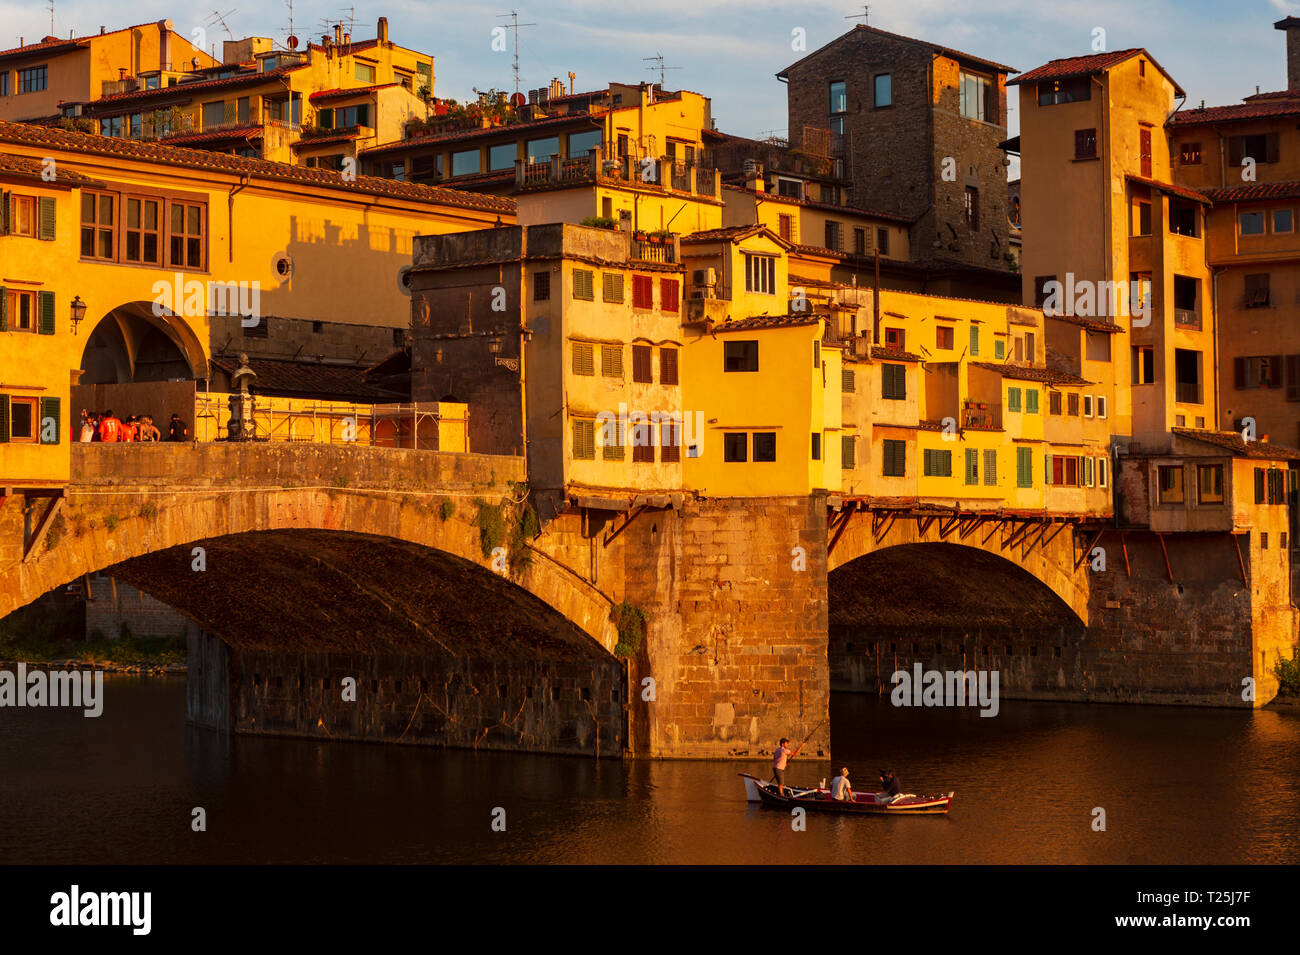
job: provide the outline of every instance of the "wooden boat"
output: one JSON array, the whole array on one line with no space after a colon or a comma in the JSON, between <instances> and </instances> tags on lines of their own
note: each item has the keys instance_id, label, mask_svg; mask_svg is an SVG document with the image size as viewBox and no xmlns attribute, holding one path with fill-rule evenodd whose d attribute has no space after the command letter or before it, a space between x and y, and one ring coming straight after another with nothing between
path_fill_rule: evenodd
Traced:
<instances>
[{"instance_id":1,"label":"wooden boat","mask_svg":"<svg viewBox=\"0 0 1300 955\"><path fill-rule=\"evenodd\" d=\"M831 798L829 790L820 788L803 788L786 785L786 795L780 795L775 784L764 781L748 773L740 773L744 779L748 801L759 801L764 808L782 809L803 808L809 811L872 815L898 815L947 814L955 793L938 796L918 796L914 794L903 794L888 802L877 802L875 793L854 793L854 800L836 800Z\"/></svg>"}]
</instances>

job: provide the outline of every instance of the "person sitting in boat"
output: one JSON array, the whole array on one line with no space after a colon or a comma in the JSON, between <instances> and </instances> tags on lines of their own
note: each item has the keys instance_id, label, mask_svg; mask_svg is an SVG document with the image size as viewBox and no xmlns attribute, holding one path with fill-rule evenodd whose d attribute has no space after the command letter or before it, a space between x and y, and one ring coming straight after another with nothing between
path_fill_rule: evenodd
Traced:
<instances>
[{"instance_id":1,"label":"person sitting in boat","mask_svg":"<svg viewBox=\"0 0 1300 955\"><path fill-rule=\"evenodd\" d=\"M853 801L854 795L849 782L849 770L846 768L842 768L839 775L833 778L830 789L831 798L835 800L842 800Z\"/></svg>"},{"instance_id":2,"label":"person sitting in boat","mask_svg":"<svg viewBox=\"0 0 1300 955\"><path fill-rule=\"evenodd\" d=\"M892 769L881 770L881 782L883 791L877 794L876 801L881 804L891 802L901 794L901 785L897 777Z\"/></svg>"},{"instance_id":3,"label":"person sitting in boat","mask_svg":"<svg viewBox=\"0 0 1300 955\"><path fill-rule=\"evenodd\" d=\"M789 741L787 738L781 738L777 749L774 754L774 778L778 785L778 793L784 797L784 775L788 760L792 754L787 745Z\"/></svg>"}]
</instances>

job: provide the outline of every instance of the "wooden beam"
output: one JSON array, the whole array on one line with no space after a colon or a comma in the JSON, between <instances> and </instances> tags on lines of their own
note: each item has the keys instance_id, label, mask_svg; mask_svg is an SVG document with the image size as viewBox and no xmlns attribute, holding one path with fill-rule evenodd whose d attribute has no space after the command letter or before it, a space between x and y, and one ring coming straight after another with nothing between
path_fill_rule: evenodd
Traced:
<instances>
[{"instance_id":1,"label":"wooden beam","mask_svg":"<svg viewBox=\"0 0 1300 955\"><path fill-rule=\"evenodd\" d=\"M936 518L934 515L923 517L918 515L916 518L918 529L918 537L924 538L930 527L935 522Z\"/></svg>"},{"instance_id":2,"label":"wooden beam","mask_svg":"<svg viewBox=\"0 0 1300 955\"><path fill-rule=\"evenodd\" d=\"M948 521L946 525L940 520L938 531L939 531L939 538L942 542L949 535L956 526L960 518L960 514L954 514Z\"/></svg>"},{"instance_id":3,"label":"wooden beam","mask_svg":"<svg viewBox=\"0 0 1300 955\"><path fill-rule=\"evenodd\" d=\"M1043 537L1051 523L1050 521L1044 521L1041 525L1037 536L1037 540L1030 542L1027 546L1026 554L1031 551L1035 543L1042 540Z\"/></svg>"},{"instance_id":4,"label":"wooden beam","mask_svg":"<svg viewBox=\"0 0 1300 955\"><path fill-rule=\"evenodd\" d=\"M1131 572L1127 550L1126 539L1126 534L1122 533L1120 535L1122 553L1127 577L1131 578Z\"/></svg>"},{"instance_id":5,"label":"wooden beam","mask_svg":"<svg viewBox=\"0 0 1300 955\"><path fill-rule=\"evenodd\" d=\"M1020 528L1014 531L1008 539L1001 544L1001 549L1013 548L1033 525L1032 521L1025 519Z\"/></svg>"},{"instance_id":6,"label":"wooden beam","mask_svg":"<svg viewBox=\"0 0 1300 955\"><path fill-rule=\"evenodd\" d=\"M628 514L624 522L614 531L606 535L603 540L602 546L607 547L615 539L643 512L647 509L648 505L641 505Z\"/></svg>"},{"instance_id":7,"label":"wooden beam","mask_svg":"<svg viewBox=\"0 0 1300 955\"><path fill-rule=\"evenodd\" d=\"M886 537L892 528L897 518L897 512L889 511L887 522L884 523L881 532L873 538L878 543Z\"/></svg>"},{"instance_id":8,"label":"wooden beam","mask_svg":"<svg viewBox=\"0 0 1300 955\"><path fill-rule=\"evenodd\" d=\"M1240 539L1241 535L1232 534L1239 564L1239 569L1241 574L1243 585L1248 586L1247 574L1240 546Z\"/></svg>"},{"instance_id":9,"label":"wooden beam","mask_svg":"<svg viewBox=\"0 0 1300 955\"><path fill-rule=\"evenodd\" d=\"M984 519L982 515L972 515L962 521L958 531L959 540L963 540L979 527Z\"/></svg>"},{"instance_id":10,"label":"wooden beam","mask_svg":"<svg viewBox=\"0 0 1300 955\"><path fill-rule=\"evenodd\" d=\"M1065 527L1070 526L1068 522L1060 522L1050 537L1047 537L1042 544L1044 550L1051 542Z\"/></svg>"},{"instance_id":11,"label":"wooden beam","mask_svg":"<svg viewBox=\"0 0 1300 955\"><path fill-rule=\"evenodd\" d=\"M1098 529L1091 539L1086 545L1082 552L1076 559L1074 570L1077 572L1084 562L1088 560L1089 556L1105 530L1105 526Z\"/></svg>"},{"instance_id":12,"label":"wooden beam","mask_svg":"<svg viewBox=\"0 0 1300 955\"><path fill-rule=\"evenodd\" d=\"M838 525L828 546L828 556L834 549L840 538L846 529L856 509L856 502L846 507L842 517L840 519Z\"/></svg>"},{"instance_id":13,"label":"wooden beam","mask_svg":"<svg viewBox=\"0 0 1300 955\"><path fill-rule=\"evenodd\" d=\"M1006 519L1002 518L997 520L993 527L981 542L981 545L987 544L991 537L1006 523Z\"/></svg>"},{"instance_id":14,"label":"wooden beam","mask_svg":"<svg viewBox=\"0 0 1300 955\"><path fill-rule=\"evenodd\" d=\"M1160 543L1165 566L1169 582L1173 584L1173 579L1172 572L1163 534L1157 532L1156 535Z\"/></svg>"},{"instance_id":15,"label":"wooden beam","mask_svg":"<svg viewBox=\"0 0 1300 955\"><path fill-rule=\"evenodd\" d=\"M53 498L42 516L34 534L23 555L23 562L27 562L33 556L48 533L54 517L64 504L66 499L61 495Z\"/></svg>"}]
</instances>

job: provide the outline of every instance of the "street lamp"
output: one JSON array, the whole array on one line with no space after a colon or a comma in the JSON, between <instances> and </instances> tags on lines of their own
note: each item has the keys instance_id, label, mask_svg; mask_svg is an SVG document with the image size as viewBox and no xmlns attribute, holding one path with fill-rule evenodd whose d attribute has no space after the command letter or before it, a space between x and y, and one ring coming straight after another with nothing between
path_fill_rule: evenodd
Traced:
<instances>
[{"instance_id":1,"label":"street lamp","mask_svg":"<svg viewBox=\"0 0 1300 955\"><path fill-rule=\"evenodd\" d=\"M498 337L494 337L488 340L488 347L489 353L495 356L501 353L504 344L502 339Z\"/></svg>"},{"instance_id":2,"label":"street lamp","mask_svg":"<svg viewBox=\"0 0 1300 955\"><path fill-rule=\"evenodd\" d=\"M79 295L76 295L70 305L71 319L73 332L75 335L79 323L84 320L87 307L85 303L81 300Z\"/></svg>"}]
</instances>

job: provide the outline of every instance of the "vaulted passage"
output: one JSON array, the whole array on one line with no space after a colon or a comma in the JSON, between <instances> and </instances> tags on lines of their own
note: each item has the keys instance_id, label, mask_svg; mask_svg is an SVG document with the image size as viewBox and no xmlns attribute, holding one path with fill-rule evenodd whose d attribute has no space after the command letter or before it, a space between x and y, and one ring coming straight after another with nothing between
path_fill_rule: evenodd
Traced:
<instances>
[{"instance_id":1,"label":"vaulted passage","mask_svg":"<svg viewBox=\"0 0 1300 955\"><path fill-rule=\"evenodd\" d=\"M869 553L834 569L829 576L829 651L832 687L873 692L889 690L894 669L910 670L918 661L926 669L998 669L1002 674L1003 691L1048 693L1062 681L1065 666L1073 667L1086 628L1076 614L1052 589L1013 562L978 548L944 543L902 544Z\"/></svg>"}]
</instances>

